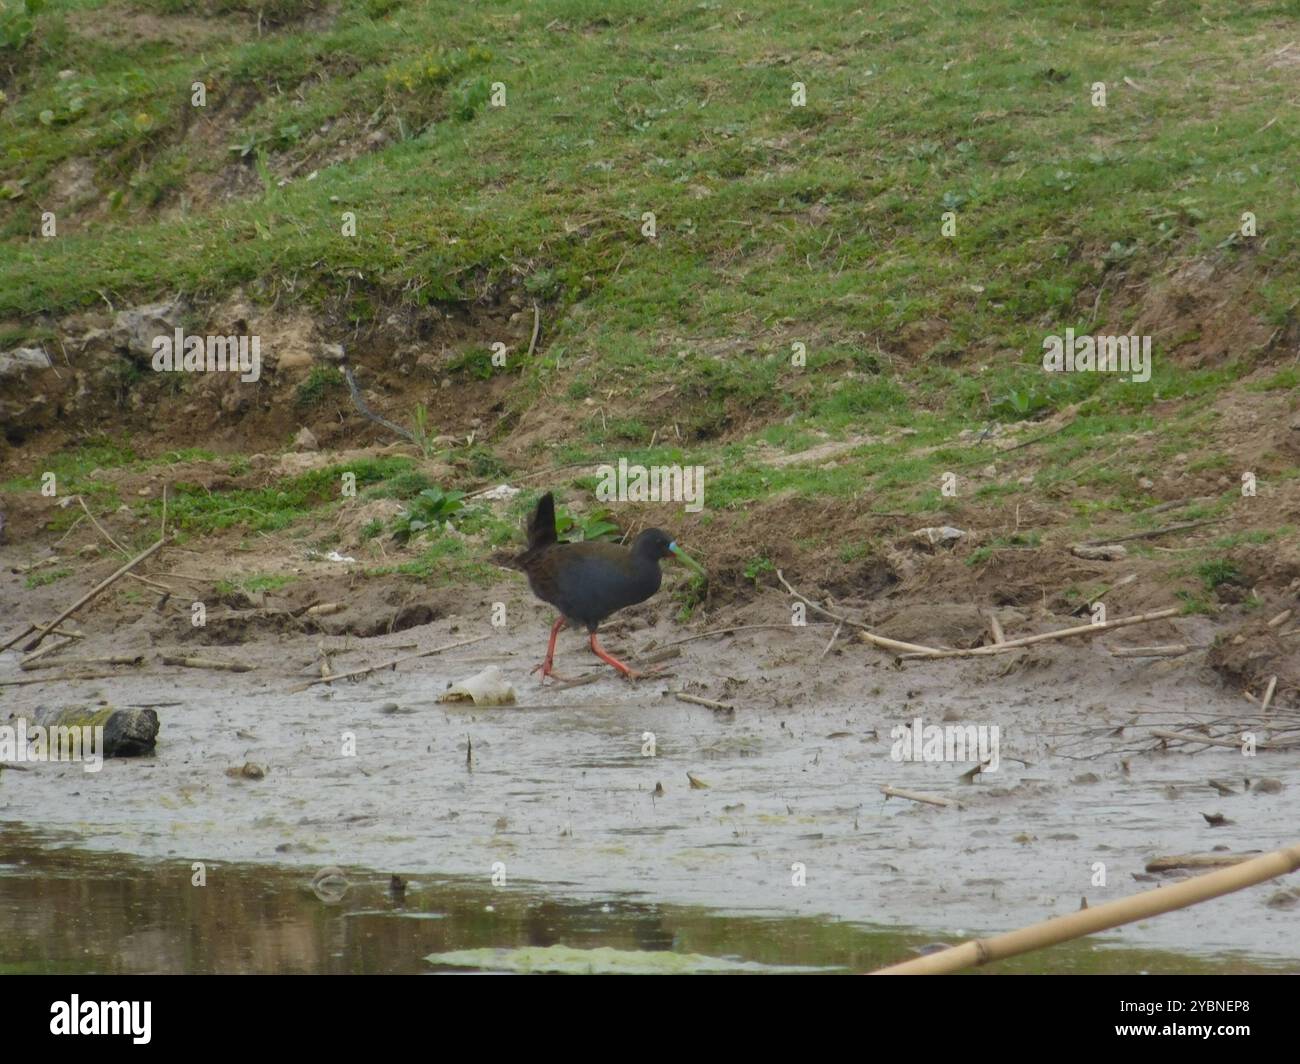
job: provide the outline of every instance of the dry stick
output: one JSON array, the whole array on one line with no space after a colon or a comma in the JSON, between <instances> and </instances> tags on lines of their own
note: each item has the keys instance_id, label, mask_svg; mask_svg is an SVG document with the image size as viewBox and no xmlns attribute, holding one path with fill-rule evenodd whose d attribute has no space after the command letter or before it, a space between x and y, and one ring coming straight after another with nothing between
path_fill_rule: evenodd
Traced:
<instances>
[{"instance_id":1,"label":"dry stick","mask_svg":"<svg viewBox=\"0 0 1300 1064\"><path fill-rule=\"evenodd\" d=\"M1220 853L1212 853L1173 855L1154 858L1145 865L1145 872L1154 873L1182 869L1230 867L1247 861L1258 855L1259 850L1251 854L1243 855Z\"/></svg>"},{"instance_id":2,"label":"dry stick","mask_svg":"<svg viewBox=\"0 0 1300 1064\"><path fill-rule=\"evenodd\" d=\"M680 701L704 706L711 709L731 712L735 711L736 706L678 691L673 691L674 697Z\"/></svg>"},{"instance_id":3,"label":"dry stick","mask_svg":"<svg viewBox=\"0 0 1300 1064\"><path fill-rule=\"evenodd\" d=\"M564 464L523 476L512 478L516 484L527 482L550 474L568 469L582 467L593 467L597 464L589 460ZM465 496L466 499L472 499L494 490L497 485L492 485L475 491Z\"/></svg>"},{"instance_id":4,"label":"dry stick","mask_svg":"<svg viewBox=\"0 0 1300 1064\"><path fill-rule=\"evenodd\" d=\"M403 662L433 655L448 650L486 640L492 634L488 634L413 654L400 656L368 667L339 674L326 678L318 678L290 688L287 693L297 693L320 683L330 683L340 680L364 676L379 670L393 667Z\"/></svg>"},{"instance_id":5,"label":"dry stick","mask_svg":"<svg viewBox=\"0 0 1300 1064\"><path fill-rule=\"evenodd\" d=\"M541 322L540 321L540 311L536 301L533 306L534 316L534 322L533 329L528 350L526 357L531 358L535 352L540 333Z\"/></svg>"},{"instance_id":6,"label":"dry stick","mask_svg":"<svg viewBox=\"0 0 1300 1064\"><path fill-rule=\"evenodd\" d=\"M1153 514L1181 508L1189 504L1199 502L1207 502L1213 500L1216 496L1206 496L1202 497L1190 497L1177 500L1173 500L1146 508L1142 513Z\"/></svg>"},{"instance_id":7,"label":"dry stick","mask_svg":"<svg viewBox=\"0 0 1300 1064\"><path fill-rule=\"evenodd\" d=\"M37 626L33 624L29 624L27 628L0 647L0 652L6 650L26 637L31 633L37 630Z\"/></svg>"},{"instance_id":8,"label":"dry stick","mask_svg":"<svg viewBox=\"0 0 1300 1064\"><path fill-rule=\"evenodd\" d=\"M196 656L184 656L162 655L160 659L162 664L195 668L242 672L252 671L253 667L243 663L237 663Z\"/></svg>"},{"instance_id":9,"label":"dry stick","mask_svg":"<svg viewBox=\"0 0 1300 1064\"><path fill-rule=\"evenodd\" d=\"M106 678L115 678L117 674L92 674L86 675L61 674L52 676L19 680L0 681L0 686L18 686L68 681L96 680Z\"/></svg>"},{"instance_id":10,"label":"dry stick","mask_svg":"<svg viewBox=\"0 0 1300 1064\"><path fill-rule=\"evenodd\" d=\"M903 789L895 788L891 786L883 785L879 788L886 798L897 797L921 803L944 807L953 807L960 808L960 803L952 800Z\"/></svg>"},{"instance_id":11,"label":"dry stick","mask_svg":"<svg viewBox=\"0 0 1300 1064\"><path fill-rule=\"evenodd\" d=\"M999 653L1044 641L1054 640L1079 635L1086 635L1110 629L1148 622L1173 616L1179 612L1179 608L1171 607L1165 609L1097 624L1090 624L1012 640L996 645L957 650L931 651L927 654L904 654L903 658L980 656Z\"/></svg>"},{"instance_id":12,"label":"dry stick","mask_svg":"<svg viewBox=\"0 0 1300 1064\"><path fill-rule=\"evenodd\" d=\"M74 629L66 629L53 625L33 623L32 628L33 631L38 630L45 631L47 635L53 635L66 636L79 639L85 638L84 633Z\"/></svg>"},{"instance_id":13,"label":"dry stick","mask_svg":"<svg viewBox=\"0 0 1300 1064\"><path fill-rule=\"evenodd\" d=\"M1110 648L1111 656L1124 657L1174 657L1181 656L1195 650L1207 649L1207 645L1179 644L1123 648Z\"/></svg>"},{"instance_id":14,"label":"dry stick","mask_svg":"<svg viewBox=\"0 0 1300 1064\"><path fill-rule=\"evenodd\" d=\"M76 520L72 524L65 533L54 545L56 549L61 546L78 526L83 519L84 521L84 516L78 516Z\"/></svg>"},{"instance_id":15,"label":"dry stick","mask_svg":"<svg viewBox=\"0 0 1300 1064\"><path fill-rule=\"evenodd\" d=\"M1163 740L1172 741L1183 741L1232 748L1239 748L1244 744L1239 740L1234 740L1218 737L1208 737L1170 731L1152 729L1150 734ZM1256 749L1285 749L1295 747L1300 743L1279 743L1266 740L1258 740L1255 744Z\"/></svg>"},{"instance_id":16,"label":"dry stick","mask_svg":"<svg viewBox=\"0 0 1300 1064\"><path fill-rule=\"evenodd\" d=\"M843 627L843 622L836 625L836 627L830 639L819 656L819 661L825 658L835 643Z\"/></svg>"},{"instance_id":17,"label":"dry stick","mask_svg":"<svg viewBox=\"0 0 1300 1064\"><path fill-rule=\"evenodd\" d=\"M1275 674L1270 680L1263 699L1261 707L1261 713L1267 713L1277 685L1277 677Z\"/></svg>"},{"instance_id":18,"label":"dry stick","mask_svg":"<svg viewBox=\"0 0 1300 1064\"><path fill-rule=\"evenodd\" d=\"M881 969L872 974L941 974L954 972L1056 944L1178 909L1264 882L1300 868L1300 843L1227 868L1203 874L1184 881L1074 912L984 940L973 940L947 950Z\"/></svg>"},{"instance_id":19,"label":"dry stick","mask_svg":"<svg viewBox=\"0 0 1300 1064\"><path fill-rule=\"evenodd\" d=\"M41 657L53 652L64 648L72 644L75 640L71 638L66 638L61 642L51 643L21 659L19 663L21 669L25 669L29 667L29 663L35 661Z\"/></svg>"},{"instance_id":20,"label":"dry stick","mask_svg":"<svg viewBox=\"0 0 1300 1064\"><path fill-rule=\"evenodd\" d=\"M67 666L98 665L140 665L143 661L143 655L108 655L79 658L42 661L33 661L29 658L26 663L19 665L23 670L34 670Z\"/></svg>"},{"instance_id":21,"label":"dry stick","mask_svg":"<svg viewBox=\"0 0 1300 1064\"><path fill-rule=\"evenodd\" d=\"M76 497L79 504L85 512L94 526L111 545L125 557L130 553L113 539L113 538L99 523L86 505L82 496L78 495Z\"/></svg>"},{"instance_id":22,"label":"dry stick","mask_svg":"<svg viewBox=\"0 0 1300 1064\"><path fill-rule=\"evenodd\" d=\"M825 627L830 626L828 622L815 622L804 626L791 625L787 623L777 624L764 624L738 625L715 629L693 635L664 644L664 648L677 646L697 640L723 634L729 634L740 631L760 629L802 630L806 628Z\"/></svg>"},{"instance_id":23,"label":"dry stick","mask_svg":"<svg viewBox=\"0 0 1300 1064\"><path fill-rule=\"evenodd\" d=\"M1155 538L1174 532L1190 530L1195 528L1224 523L1230 519L1226 518L1209 519L1183 523L1143 532L1134 533L1118 537L1097 539L1086 541L1081 545L1088 546L1103 546L1144 539Z\"/></svg>"},{"instance_id":24,"label":"dry stick","mask_svg":"<svg viewBox=\"0 0 1300 1064\"><path fill-rule=\"evenodd\" d=\"M24 645L23 650L28 651L34 650L48 634L48 629L55 627L105 590L137 565L151 556L164 545L165 540L161 538L150 547L125 564L67 609L54 620L47 625L35 639ZM18 640L14 640L2 650Z\"/></svg>"},{"instance_id":25,"label":"dry stick","mask_svg":"<svg viewBox=\"0 0 1300 1064\"><path fill-rule=\"evenodd\" d=\"M126 575L131 578L147 585L163 591L169 594L173 593L174 589L167 585L133 572Z\"/></svg>"},{"instance_id":26,"label":"dry stick","mask_svg":"<svg viewBox=\"0 0 1300 1064\"><path fill-rule=\"evenodd\" d=\"M916 652L923 656L940 655L942 651L932 648L880 637L870 631L870 626L830 612L798 592L785 580L782 572L779 568L775 574L792 596L802 601L821 614L829 617L833 620L860 629L860 638L888 649Z\"/></svg>"},{"instance_id":27,"label":"dry stick","mask_svg":"<svg viewBox=\"0 0 1300 1064\"><path fill-rule=\"evenodd\" d=\"M1004 631L995 613L990 610L988 618L991 634L995 644L1001 644L1006 642Z\"/></svg>"}]
</instances>

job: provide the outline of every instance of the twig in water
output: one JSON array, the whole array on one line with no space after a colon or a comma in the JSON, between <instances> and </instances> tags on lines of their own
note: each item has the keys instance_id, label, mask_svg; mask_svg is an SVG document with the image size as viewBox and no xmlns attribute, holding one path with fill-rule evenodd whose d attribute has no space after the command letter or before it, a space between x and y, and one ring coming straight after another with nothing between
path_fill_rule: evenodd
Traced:
<instances>
[{"instance_id":1,"label":"twig in water","mask_svg":"<svg viewBox=\"0 0 1300 1064\"><path fill-rule=\"evenodd\" d=\"M327 677L317 678L289 689L287 693L300 692L320 683L332 683L340 680L360 677L384 669L391 668L400 663L437 654L443 651L483 641L490 637L489 634L408 655L399 656L367 667Z\"/></svg>"},{"instance_id":2,"label":"twig in water","mask_svg":"<svg viewBox=\"0 0 1300 1064\"><path fill-rule=\"evenodd\" d=\"M921 803L944 807L951 807L960 808L960 803L953 800L892 787L887 785L881 785L880 790L887 798L892 797L897 797Z\"/></svg>"},{"instance_id":3,"label":"twig in water","mask_svg":"<svg viewBox=\"0 0 1300 1064\"><path fill-rule=\"evenodd\" d=\"M1110 648L1111 656L1124 657L1178 657L1196 650L1206 649L1206 645L1182 644L1131 647L1127 648Z\"/></svg>"},{"instance_id":4,"label":"twig in water","mask_svg":"<svg viewBox=\"0 0 1300 1064\"><path fill-rule=\"evenodd\" d=\"M1200 736L1157 729L1153 729L1149 734L1166 741L1180 741L1232 748L1239 748L1243 745L1241 741L1219 737ZM1298 746L1300 742L1294 743L1279 743L1266 740L1258 740L1255 744L1256 749L1284 749Z\"/></svg>"},{"instance_id":5,"label":"twig in water","mask_svg":"<svg viewBox=\"0 0 1300 1064\"><path fill-rule=\"evenodd\" d=\"M716 710L735 712L735 706L728 704L679 691L672 691L673 696L680 701L703 706Z\"/></svg>"}]
</instances>

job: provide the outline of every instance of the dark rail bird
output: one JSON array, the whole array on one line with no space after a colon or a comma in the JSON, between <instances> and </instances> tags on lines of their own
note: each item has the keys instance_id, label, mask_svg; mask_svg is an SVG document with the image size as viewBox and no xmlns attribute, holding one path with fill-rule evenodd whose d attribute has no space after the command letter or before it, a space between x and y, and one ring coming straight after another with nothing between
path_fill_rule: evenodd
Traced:
<instances>
[{"instance_id":1,"label":"dark rail bird","mask_svg":"<svg viewBox=\"0 0 1300 1064\"><path fill-rule=\"evenodd\" d=\"M515 558L528 577L532 593L561 612L551 629L545 660L539 667L543 678L554 675L552 666L557 637L563 626L586 626L592 651L628 679L642 675L606 652L597 639L597 629L604 619L620 609L644 601L657 592L661 583L660 559L675 556L701 574L705 571L682 551L667 533L655 527L641 532L629 547L598 541L570 543L557 541L553 495L549 492L541 498L527 525L527 549Z\"/></svg>"}]
</instances>

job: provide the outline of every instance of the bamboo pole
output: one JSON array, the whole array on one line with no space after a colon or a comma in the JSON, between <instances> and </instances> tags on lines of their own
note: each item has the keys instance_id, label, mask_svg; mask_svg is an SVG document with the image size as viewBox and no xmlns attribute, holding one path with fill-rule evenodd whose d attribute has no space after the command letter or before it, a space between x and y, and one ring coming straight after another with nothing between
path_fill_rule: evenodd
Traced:
<instances>
[{"instance_id":1,"label":"bamboo pole","mask_svg":"<svg viewBox=\"0 0 1300 1064\"><path fill-rule=\"evenodd\" d=\"M967 649L949 650L930 650L925 653L902 654L903 659L914 659L980 656L999 653L1040 642L1081 635L1088 635L1112 629L1148 622L1173 616L1179 612L1178 606L1096 624L1091 624L1010 640L1003 643Z\"/></svg>"},{"instance_id":2,"label":"bamboo pole","mask_svg":"<svg viewBox=\"0 0 1300 1064\"><path fill-rule=\"evenodd\" d=\"M59 658L47 660L35 660L31 655L20 664L20 668L28 671L69 666L112 665L133 666L140 665L143 661L143 655L103 655L79 658Z\"/></svg>"},{"instance_id":3,"label":"bamboo pole","mask_svg":"<svg viewBox=\"0 0 1300 1064\"><path fill-rule=\"evenodd\" d=\"M140 563L156 553L167 541L162 538L133 559L127 562L111 575L77 601L46 626L41 626L43 630L36 638L23 646L24 651L33 651L48 634L50 630L57 626Z\"/></svg>"},{"instance_id":4,"label":"bamboo pole","mask_svg":"<svg viewBox=\"0 0 1300 1064\"><path fill-rule=\"evenodd\" d=\"M988 939L970 941L943 951L878 970L871 974L945 974L1003 959L1179 909L1276 878L1300 868L1300 842L1291 846L1244 862L1169 885L1054 918Z\"/></svg>"}]
</instances>

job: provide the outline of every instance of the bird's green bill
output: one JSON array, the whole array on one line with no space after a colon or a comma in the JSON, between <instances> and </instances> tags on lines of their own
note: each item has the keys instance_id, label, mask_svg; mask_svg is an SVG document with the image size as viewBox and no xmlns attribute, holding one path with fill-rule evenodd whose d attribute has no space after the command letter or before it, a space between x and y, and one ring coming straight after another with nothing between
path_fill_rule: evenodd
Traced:
<instances>
[{"instance_id":1,"label":"bird's green bill","mask_svg":"<svg viewBox=\"0 0 1300 1064\"><path fill-rule=\"evenodd\" d=\"M683 551L674 542L669 544L669 550L680 560L685 564L696 571L701 576L708 575L703 567Z\"/></svg>"}]
</instances>

